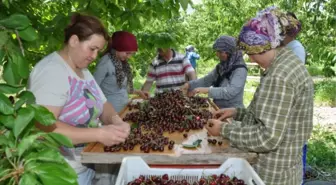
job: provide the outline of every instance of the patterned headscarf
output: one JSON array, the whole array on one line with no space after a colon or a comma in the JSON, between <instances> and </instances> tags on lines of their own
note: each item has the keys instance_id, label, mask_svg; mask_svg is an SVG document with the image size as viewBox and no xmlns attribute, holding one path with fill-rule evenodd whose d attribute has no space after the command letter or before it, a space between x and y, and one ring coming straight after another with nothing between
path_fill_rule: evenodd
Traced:
<instances>
[{"instance_id":1,"label":"patterned headscarf","mask_svg":"<svg viewBox=\"0 0 336 185\"><path fill-rule=\"evenodd\" d=\"M292 36L290 37L295 37L301 30L301 25L300 21L296 18L295 14L291 13L292 12L287 12L287 18L289 23L287 27L286 28L287 35Z\"/></svg>"},{"instance_id":2,"label":"patterned headscarf","mask_svg":"<svg viewBox=\"0 0 336 185\"><path fill-rule=\"evenodd\" d=\"M130 93L133 93L134 89L133 84L133 77L132 70L130 64L126 61L120 61L116 56L116 51L115 49L111 49L110 53L109 51L109 56L111 60L115 67L116 74L116 78L117 82L119 88L122 88L122 84L125 78L126 76L127 78L127 83L129 90Z\"/></svg>"},{"instance_id":3,"label":"patterned headscarf","mask_svg":"<svg viewBox=\"0 0 336 185\"><path fill-rule=\"evenodd\" d=\"M133 85L133 76L131 67L128 61L120 61L116 56L116 51L122 52L137 51L138 49L137 41L135 36L131 33L124 31L116 31L118 32L114 32L112 36L109 40L107 50L106 48L105 54L107 53L112 61L115 67L117 84L119 88L122 88L122 84L127 76L127 83L129 90L130 93L133 93L134 90Z\"/></svg>"},{"instance_id":4,"label":"patterned headscarf","mask_svg":"<svg viewBox=\"0 0 336 185\"><path fill-rule=\"evenodd\" d=\"M286 33L286 29L289 25L289 21L287 15L279 10L277 7L272 6L265 9L259 12L255 18L253 18L244 25L240 33L238 43L238 47L244 50L248 54L259 54L278 47L280 46L283 40Z\"/></svg>"},{"instance_id":5,"label":"patterned headscarf","mask_svg":"<svg viewBox=\"0 0 336 185\"><path fill-rule=\"evenodd\" d=\"M229 73L234 66L235 65L246 65L243 59L243 56L241 51L239 50L237 50L236 45L237 43L235 38L230 36L222 36L218 38L213 45L213 49L217 51L225 51L229 56L228 61L221 61L216 67L217 71L219 71L221 75Z\"/></svg>"}]
</instances>

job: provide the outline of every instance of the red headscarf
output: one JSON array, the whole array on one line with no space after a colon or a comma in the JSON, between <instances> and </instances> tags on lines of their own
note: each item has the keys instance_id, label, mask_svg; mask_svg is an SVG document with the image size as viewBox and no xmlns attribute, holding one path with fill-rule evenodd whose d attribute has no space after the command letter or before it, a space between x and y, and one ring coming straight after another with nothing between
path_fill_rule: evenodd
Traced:
<instances>
[{"instance_id":1,"label":"red headscarf","mask_svg":"<svg viewBox=\"0 0 336 185\"><path fill-rule=\"evenodd\" d=\"M137 51L138 49L136 38L133 34L125 31L117 31L116 33L115 31L109 41L108 48L106 49L111 50L112 48L115 49L117 51L121 52L128 51Z\"/></svg>"}]
</instances>

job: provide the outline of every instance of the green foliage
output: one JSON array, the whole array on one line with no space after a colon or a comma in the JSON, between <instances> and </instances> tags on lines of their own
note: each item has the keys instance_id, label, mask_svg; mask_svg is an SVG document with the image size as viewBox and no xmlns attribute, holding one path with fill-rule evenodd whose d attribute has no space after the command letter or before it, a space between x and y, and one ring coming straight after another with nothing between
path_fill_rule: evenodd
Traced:
<instances>
[{"instance_id":1,"label":"green foliage","mask_svg":"<svg viewBox=\"0 0 336 185\"><path fill-rule=\"evenodd\" d=\"M323 76L323 73L321 68L313 65L311 66L307 66L307 69L310 75L313 76Z\"/></svg>"},{"instance_id":2,"label":"green foliage","mask_svg":"<svg viewBox=\"0 0 336 185\"><path fill-rule=\"evenodd\" d=\"M248 68L248 76L260 76L260 68L258 67L252 67Z\"/></svg>"},{"instance_id":3,"label":"green foliage","mask_svg":"<svg viewBox=\"0 0 336 185\"><path fill-rule=\"evenodd\" d=\"M244 1L203 0L203 4L194 6L196 12L185 16L185 30L187 30L184 45L192 44L199 49L201 56L207 59L216 57L212 53L212 43L221 35L229 35L237 37L242 26L249 18L255 16L256 12L270 5L275 5L286 11L290 11L294 12L303 25L302 30L297 39L303 43L307 52L307 65L320 65L324 67L329 67L334 65L336 61L336 51L335 47L336 37L336 21L335 17L336 13L336 9L334 8L336 4L336 0L326 1L322 0L314 1L301 0L297 1L291 1L283 0L275 2L273 1L262 1L258 0ZM321 74L330 76L334 74L329 71Z\"/></svg>"},{"instance_id":4,"label":"green foliage","mask_svg":"<svg viewBox=\"0 0 336 185\"><path fill-rule=\"evenodd\" d=\"M198 78L202 77L206 75L214 69L215 69L215 67L219 62L220 61L215 59L211 59L205 60L201 55L201 59L199 60L197 60L197 65L196 70Z\"/></svg>"},{"instance_id":5,"label":"green foliage","mask_svg":"<svg viewBox=\"0 0 336 185\"><path fill-rule=\"evenodd\" d=\"M318 166L322 169L331 169L335 167L336 160L335 155L336 157L336 136L335 131L329 129L320 125L316 125L318 126L314 126L313 131L311 137L308 142L307 163L313 166Z\"/></svg>"},{"instance_id":6,"label":"green foliage","mask_svg":"<svg viewBox=\"0 0 336 185\"><path fill-rule=\"evenodd\" d=\"M318 105L332 106L336 106L336 82L333 80L323 80L325 81L316 82L315 85L315 104Z\"/></svg>"},{"instance_id":7,"label":"green foliage","mask_svg":"<svg viewBox=\"0 0 336 185\"><path fill-rule=\"evenodd\" d=\"M298 38L303 44L307 51L307 65L320 65L327 70L322 74L329 76L334 74L328 68L336 63L336 52L335 47L336 37L335 0L326 1L320 0L314 2L305 0L293 1L282 0L276 2L268 0L243 0L237 1L203 0L202 4L193 5L191 0L162 0L158 1L150 0L133 0L123 1L107 0L103 1L71 0L54 1L34 0L21 1L15 0L3 0L4 6L0 6L0 18L6 18L4 22L12 27L17 25L26 48L26 59L34 63L50 52L60 49L63 41L63 30L69 21L69 17L73 11L91 14L100 18L111 33L118 30L125 30L130 31L136 35L139 43L139 50L131 62L134 70L142 76L146 74L148 65L155 56L157 47L171 47L184 52L185 46L192 44L197 48L202 58L199 63L208 62L209 59L216 59L212 49L212 43L221 35L237 36L243 24L258 11L270 5L276 5L285 10L294 12L303 24L303 28ZM19 13L26 14L31 21L30 26L27 27L27 20L21 17L19 26L15 21L10 21L9 15L15 16ZM189 3L195 10L192 14L187 14L181 10L186 8ZM11 37L0 32L0 46ZM16 70L5 75L15 81ZM38 40L34 40L37 36L32 27L38 29ZM6 64L6 68L16 68L10 64ZM0 52L0 59L6 53ZM94 71L94 64L89 68ZM255 74L252 69L250 74ZM25 42L32 40L35 42Z\"/></svg>"},{"instance_id":8,"label":"green foliage","mask_svg":"<svg viewBox=\"0 0 336 185\"><path fill-rule=\"evenodd\" d=\"M25 185L28 184L40 184L46 185L57 184L62 185L77 184L77 174L65 160L63 156L59 153L59 146L65 146L72 147L71 141L66 137L59 134L42 132L35 127L36 122L46 126L54 124L56 120L53 114L43 107L35 104L35 96L30 92L25 90L26 82L29 76L29 62L24 55L25 51L23 43L30 42L37 39L37 33L31 25L29 18L22 14L13 14L0 20L0 59L3 69L2 77L5 82L0 84L0 185L15 184ZM9 99L11 95L13 99Z\"/></svg>"},{"instance_id":9,"label":"green foliage","mask_svg":"<svg viewBox=\"0 0 336 185\"><path fill-rule=\"evenodd\" d=\"M327 67L324 67L322 71L325 77L332 77L336 76L335 73L335 71L329 66L325 66Z\"/></svg>"}]
</instances>

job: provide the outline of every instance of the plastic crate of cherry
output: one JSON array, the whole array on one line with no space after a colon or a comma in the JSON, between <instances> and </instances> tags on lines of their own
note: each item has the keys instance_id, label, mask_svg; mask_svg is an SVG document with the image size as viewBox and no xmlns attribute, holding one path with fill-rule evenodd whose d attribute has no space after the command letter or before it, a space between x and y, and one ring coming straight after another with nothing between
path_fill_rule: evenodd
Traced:
<instances>
[{"instance_id":1,"label":"plastic crate of cherry","mask_svg":"<svg viewBox=\"0 0 336 185\"><path fill-rule=\"evenodd\" d=\"M125 157L122 162L120 170L117 178L116 185L265 185L263 182L251 166L245 159L237 158L230 158L217 168L193 168L185 169L163 168L150 168L147 164L141 157Z\"/></svg>"}]
</instances>

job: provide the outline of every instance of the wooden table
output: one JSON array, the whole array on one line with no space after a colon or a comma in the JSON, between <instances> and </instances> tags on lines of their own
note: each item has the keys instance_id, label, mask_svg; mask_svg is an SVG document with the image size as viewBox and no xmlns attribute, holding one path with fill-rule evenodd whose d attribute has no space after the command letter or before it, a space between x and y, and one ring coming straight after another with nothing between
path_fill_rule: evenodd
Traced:
<instances>
[{"instance_id":1,"label":"wooden table","mask_svg":"<svg viewBox=\"0 0 336 185\"><path fill-rule=\"evenodd\" d=\"M122 159L127 156L140 156L149 164L180 164L184 165L197 164L222 164L226 159L234 157L239 158L243 158L247 160L250 164L256 163L257 157L256 153L245 152L235 148L232 148L228 140L224 140L216 138L224 143L220 146L210 144L209 145L205 138L202 143L202 147L207 148L206 152L202 151L190 150L182 150L181 154L181 147L177 150L167 150L167 149L163 152L154 152L146 153L140 152L139 146L136 146L133 151L126 151L116 152L110 153L104 152L104 146L99 143L91 143L83 150L82 155L82 163L108 164L121 163ZM181 133L176 132L171 134L165 133L163 134L174 140L177 146L186 140ZM206 135L206 130L205 129L201 130L193 130L188 133L189 136L202 135L202 136ZM127 107L120 113L120 117L124 117L127 113L129 111ZM216 105L215 105L210 100L210 110L218 109Z\"/></svg>"}]
</instances>

